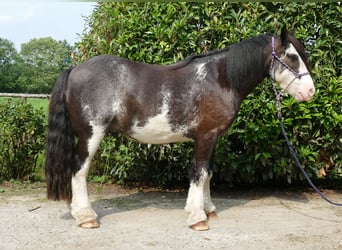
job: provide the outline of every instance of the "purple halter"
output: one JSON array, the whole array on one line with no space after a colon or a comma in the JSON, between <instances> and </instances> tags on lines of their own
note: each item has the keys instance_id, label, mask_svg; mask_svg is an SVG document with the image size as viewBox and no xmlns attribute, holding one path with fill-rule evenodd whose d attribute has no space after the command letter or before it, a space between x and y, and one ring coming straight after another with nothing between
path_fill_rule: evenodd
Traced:
<instances>
[{"instance_id":1,"label":"purple halter","mask_svg":"<svg viewBox=\"0 0 342 250\"><path fill-rule=\"evenodd\" d=\"M281 58L276 55L275 48L275 40L273 36L272 38L272 57L270 66L269 73L274 83L274 79L272 77L272 69L274 66L274 59L276 60L288 70L294 74L294 78L287 84L285 88L278 93L274 85L273 83L273 85L274 91L278 100L280 97L285 90L298 78L299 79L301 79L302 76L309 75L309 72L303 72L301 73L297 72L283 61Z\"/></svg>"}]
</instances>

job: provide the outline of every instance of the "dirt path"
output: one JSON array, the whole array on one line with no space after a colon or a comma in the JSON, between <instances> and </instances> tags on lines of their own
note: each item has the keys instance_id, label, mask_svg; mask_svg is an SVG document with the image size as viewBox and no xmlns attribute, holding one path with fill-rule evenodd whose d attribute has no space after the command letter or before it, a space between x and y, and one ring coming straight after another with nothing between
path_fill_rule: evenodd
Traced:
<instances>
[{"instance_id":1,"label":"dirt path","mask_svg":"<svg viewBox=\"0 0 342 250\"><path fill-rule=\"evenodd\" d=\"M17 188L13 186L0 186L0 249L181 249L323 249L342 249L342 208L334 207L326 203L312 193L288 192L247 192L231 193L223 195L213 194L213 200L218 209L218 218L209 222L211 230L203 232L195 232L189 229L185 223L187 215L183 209L186 197L186 192L166 192L145 190L140 192L111 185L101 186L90 186L91 198L93 206L98 214L101 225L99 229L86 230L77 227L66 206L63 202L50 202L45 199L45 193L44 184L36 184ZM342 196L340 192L328 191L329 196L337 201L342 201Z\"/></svg>"}]
</instances>

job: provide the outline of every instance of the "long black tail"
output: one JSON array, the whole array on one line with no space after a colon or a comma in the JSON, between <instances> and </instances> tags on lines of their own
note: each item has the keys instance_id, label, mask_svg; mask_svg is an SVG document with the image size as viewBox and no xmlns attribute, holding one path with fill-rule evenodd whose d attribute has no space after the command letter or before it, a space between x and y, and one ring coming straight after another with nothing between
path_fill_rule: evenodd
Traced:
<instances>
[{"instance_id":1,"label":"long black tail","mask_svg":"<svg viewBox=\"0 0 342 250\"><path fill-rule=\"evenodd\" d=\"M71 180L74 166L75 144L75 134L71 124L69 115L65 105L64 98L65 90L67 86L69 75L72 69L71 68L64 71L57 80L51 94L49 109L47 143L46 152L45 171L47 186L47 198L53 200L66 200L70 202L72 198Z\"/></svg>"}]
</instances>

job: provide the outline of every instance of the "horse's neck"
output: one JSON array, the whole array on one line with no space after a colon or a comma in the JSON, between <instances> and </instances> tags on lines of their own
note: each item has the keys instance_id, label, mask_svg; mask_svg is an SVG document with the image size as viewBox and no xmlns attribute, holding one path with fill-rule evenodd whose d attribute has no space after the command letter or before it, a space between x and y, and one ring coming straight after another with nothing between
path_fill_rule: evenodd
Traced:
<instances>
[{"instance_id":1,"label":"horse's neck","mask_svg":"<svg viewBox=\"0 0 342 250\"><path fill-rule=\"evenodd\" d=\"M256 87L259 84L264 80L266 76L263 74L259 74L261 75L256 75L255 78L251 79L248 83L244 83L244 85L240 88L238 90L239 93L242 99L243 99L253 91Z\"/></svg>"},{"instance_id":2,"label":"horse's neck","mask_svg":"<svg viewBox=\"0 0 342 250\"><path fill-rule=\"evenodd\" d=\"M227 72L226 71L228 82L231 86L230 87L234 89L238 92L242 99L244 98L254 90L259 83L261 83L268 74L268 67L265 62L266 58L249 58L248 52L236 60L236 58L231 58L227 57ZM255 48L258 49L265 49L263 48ZM228 60L233 60L229 62Z\"/></svg>"}]
</instances>

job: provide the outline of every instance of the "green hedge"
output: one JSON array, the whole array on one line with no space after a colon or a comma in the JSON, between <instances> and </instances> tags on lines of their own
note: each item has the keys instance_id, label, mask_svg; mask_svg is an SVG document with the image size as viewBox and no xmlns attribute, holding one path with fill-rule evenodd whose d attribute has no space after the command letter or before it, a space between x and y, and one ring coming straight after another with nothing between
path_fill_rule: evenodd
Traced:
<instances>
[{"instance_id":1,"label":"green hedge","mask_svg":"<svg viewBox=\"0 0 342 250\"><path fill-rule=\"evenodd\" d=\"M135 182L167 188L169 187L182 186L188 183L187 175L192 162L193 147L191 143L183 143L159 145L143 144L137 143L122 136L112 137L108 136L102 143L92 162L93 166L90 179L104 181L110 179L114 179L118 184L123 184Z\"/></svg>"},{"instance_id":2,"label":"green hedge","mask_svg":"<svg viewBox=\"0 0 342 250\"><path fill-rule=\"evenodd\" d=\"M9 99L0 101L0 181L14 179L30 179L35 172L39 157L41 156L45 146L46 122L46 117L45 112L41 109L37 109L30 104L19 100L13 100Z\"/></svg>"},{"instance_id":3,"label":"green hedge","mask_svg":"<svg viewBox=\"0 0 342 250\"><path fill-rule=\"evenodd\" d=\"M283 24L296 31L296 37L303 41L310 55L313 76L317 90L315 98L307 103L296 103L291 97L284 97L282 105L285 126L303 164L312 176L316 176L317 170L326 164L330 165L328 177L340 177L342 173L341 139L342 129L342 95L341 62L342 52L341 24L342 7L337 3L210 3L99 3L88 20L88 30L83 34L81 42L77 44L79 62L99 54L112 54L148 63L168 64L180 60L189 55L223 47L246 38L266 33L278 33ZM233 125L217 145L214 171L216 175L215 182L224 182L230 185L241 183L259 183L267 181L289 182L303 179L290 155L280 131L276 115L275 101L269 80L265 80L243 103L239 115ZM142 145L120 137L106 138L94 160L95 169L94 173L98 175L106 174L121 182L134 181L145 181L160 185L170 185L186 181L187 169L191 165L192 143L157 146ZM318 152L323 152L328 158L324 164Z\"/></svg>"}]
</instances>

